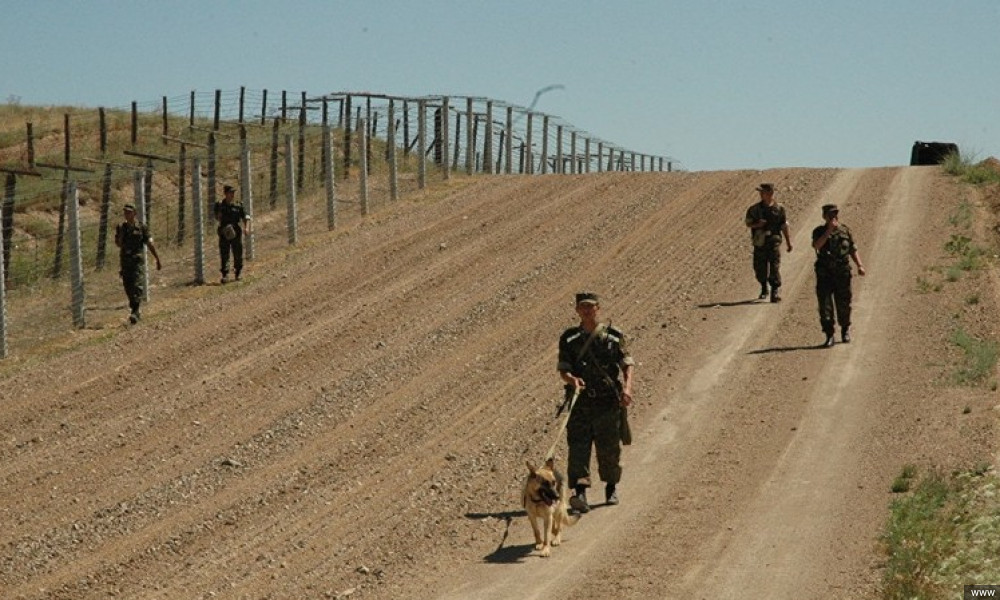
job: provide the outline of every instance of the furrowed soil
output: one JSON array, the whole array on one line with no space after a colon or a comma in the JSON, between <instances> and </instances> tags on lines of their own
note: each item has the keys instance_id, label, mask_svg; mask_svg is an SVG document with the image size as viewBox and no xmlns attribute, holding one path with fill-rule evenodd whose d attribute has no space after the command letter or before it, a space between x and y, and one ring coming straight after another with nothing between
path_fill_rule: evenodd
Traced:
<instances>
[{"instance_id":1,"label":"furrowed soil","mask_svg":"<svg viewBox=\"0 0 1000 600\"><path fill-rule=\"evenodd\" d=\"M890 485L906 464L948 471L995 458L995 371L976 386L955 383L963 356L949 339L957 328L984 339L998 340L998 279L992 258L980 269L949 275L956 260L944 247L957 234L996 251L995 214L981 190L961 185L932 167L676 173L633 173L461 179L436 194L415 196L302 246L217 295L185 290L169 310L152 302L138 327L107 326L106 336L7 368L0 381L0 597L21 599L158 598L429 598L844 598L878 598L884 556L879 539L893 496ZM602 294L601 317L627 332L637 362L632 445L624 450L620 506L605 506L601 487L590 490L594 505L546 560L537 556L520 498L526 459L538 462L561 435L554 411L563 396L555 367L558 334L576 323L572 295L582 289ZM840 204L841 218L855 234L868 275L854 278L854 342L823 350L816 311L810 234L827 202ZM758 302L743 216L760 181L773 181L790 217L794 251L783 255L783 302ZM565 466L565 440L556 451Z\"/></svg>"}]
</instances>

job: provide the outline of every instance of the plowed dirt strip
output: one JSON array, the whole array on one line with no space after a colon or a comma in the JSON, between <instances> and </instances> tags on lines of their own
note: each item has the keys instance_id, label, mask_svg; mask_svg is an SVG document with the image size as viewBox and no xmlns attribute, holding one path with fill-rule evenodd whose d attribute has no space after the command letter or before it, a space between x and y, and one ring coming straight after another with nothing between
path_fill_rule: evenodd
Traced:
<instances>
[{"instance_id":1,"label":"plowed dirt strip","mask_svg":"<svg viewBox=\"0 0 1000 600\"><path fill-rule=\"evenodd\" d=\"M820 577L813 590L855 578L863 582L837 597L861 597L870 590L871 532L884 514L885 488L904 445L887 454L880 426L912 421L894 386L913 396L885 347L899 345L900 297L921 267L904 248L939 247L946 229L916 226L896 213L902 197L939 222L956 191L932 172L906 169L836 170L783 169L759 172L628 174L456 179L445 189L396 205L291 252L286 261L255 264L251 281L212 292L147 317L142 326L13 374L3 382L0 422L0 513L8 526L0 536L0 596L18 598L323 598L350 592L350 598L698 597L706 577L724 588L765 568L755 556L774 563L763 589L781 590L795 581L776 542L787 543L797 524L826 541L802 559L800 570ZM574 321L571 294L587 287L605 296L604 315L629 333L638 359L637 404L631 413L637 443L626 450L622 506L592 511L547 561L532 555L531 534L518 504L525 459L538 460L552 443L560 388L554 370L557 335ZM819 352L808 236L822 203L836 201L860 241L873 277L857 283L856 343ZM743 214L761 181L774 181L792 219L795 251L786 257L783 304L757 303ZM840 441L851 432L830 424L840 419L869 438L835 455L821 440ZM856 394L880 396L873 423L857 410ZM857 503L862 527L842 527ZM812 475L807 458L819 454L828 461ZM778 512L812 504L820 515ZM832 405L825 390L840 385Z\"/></svg>"}]
</instances>

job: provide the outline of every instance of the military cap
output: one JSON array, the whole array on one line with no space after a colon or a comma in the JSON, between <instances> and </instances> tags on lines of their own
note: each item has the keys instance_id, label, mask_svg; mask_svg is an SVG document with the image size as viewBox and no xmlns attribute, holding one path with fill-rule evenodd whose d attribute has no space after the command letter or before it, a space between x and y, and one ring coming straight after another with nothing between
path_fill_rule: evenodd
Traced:
<instances>
[{"instance_id":1,"label":"military cap","mask_svg":"<svg viewBox=\"0 0 1000 600\"><path fill-rule=\"evenodd\" d=\"M136 210L135 205L131 203L128 203L124 204L123 209L125 211L130 211L135 212Z\"/></svg>"},{"instance_id":2,"label":"military cap","mask_svg":"<svg viewBox=\"0 0 1000 600\"><path fill-rule=\"evenodd\" d=\"M225 193L232 192L236 191L234 187L230 185L224 185L223 188L223 192Z\"/></svg>"},{"instance_id":3,"label":"military cap","mask_svg":"<svg viewBox=\"0 0 1000 600\"><path fill-rule=\"evenodd\" d=\"M596 293L588 292L581 292L577 293L575 297L577 305L586 303L593 304L599 304L599 299Z\"/></svg>"},{"instance_id":4,"label":"military cap","mask_svg":"<svg viewBox=\"0 0 1000 600\"><path fill-rule=\"evenodd\" d=\"M826 204L822 206L822 213L824 217L828 214L832 214L839 213L839 207L835 204Z\"/></svg>"},{"instance_id":5,"label":"military cap","mask_svg":"<svg viewBox=\"0 0 1000 600\"><path fill-rule=\"evenodd\" d=\"M761 183L756 189L757 191L762 192L774 192L774 185L771 183Z\"/></svg>"}]
</instances>

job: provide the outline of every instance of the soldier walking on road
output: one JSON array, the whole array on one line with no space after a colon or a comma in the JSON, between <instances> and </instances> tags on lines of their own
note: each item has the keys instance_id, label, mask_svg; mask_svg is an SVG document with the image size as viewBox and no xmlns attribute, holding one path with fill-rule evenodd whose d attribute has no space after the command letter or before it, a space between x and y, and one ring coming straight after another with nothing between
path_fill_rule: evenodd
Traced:
<instances>
[{"instance_id":1,"label":"soldier walking on road","mask_svg":"<svg viewBox=\"0 0 1000 600\"><path fill-rule=\"evenodd\" d=\"M136 219L136 210L134 204L124 204L123 213L125 221L117 225L115 232L115 243L120 249L120 274L131 312L128 320L133 324L137 323L141 318L140 305L145 294L144 285L144 274L143 247L147 247L154 257L157 271L161 269L161 262L147 226Z\"/></svg>"},{"instance_id":2,"label":"soldier walking on road","mask_svg":"<svg viewBox=\"0 0 1000 600\"><path fill-rule=\"evenodd\" d=\"M250 221L242 204L234 204L234 188L226 184L223 189L224 196L222 202L216 204L214 214L219 224L217 229L219 245L220 259L221 283L226 284L228 280L230 252L232 254L235 279L240 280L243 264L243 246L242 239L244 234L249 235Z\"/></svg>"},{"instance_id":3,"label":"soldier walking on road","mask_svg":"<svg viewBox=\"0 0 1000 600\"><path fill-rule=\"evenodd\" d=\"M761 286L759 299L766 299L768 295L768 284L770 284L770 302L779 302L781 281L780 270L781 253L780 248L783 235L788 253L793 251L784 207L774 200L774 186L770 183L763 183L755 189L759 192L761 200L749 207L746 213L745 222L751 231L753 246L753 266L756 278Z\"/></svg>"},{"instance_id":4,"label":"soldier walking on road","mask_svg":"<svg viewBox=\"0 0 1000 600\"><path fill-rule=\"evenodd\" d=\"M569 502L577 512L584 513L590 510L585 491L591 484L590 470L591 448L595 447L600 479L605 482L606 504L613 505L620 503L616 488L623 472L620 463L622 442L631 443L626 410L631 403L634 362L627 349L624 332L598 321L599 303L597 294L580 292L576 297L576 310L581 324L564 331L559 340L558 370L570 396L577 389L580 393L567 422L568 460L567 472L569 487L575 491Z\"/></svg>"},{"instance_id":5,"label":"soldier walking on road","mask_svg":"<svg viewBox=\"0 0 1000 600\"><path fill-rule=\"evenodd\" d=\"M813 246L817 255L815 266L817 280L816 285L820 323L826 336L823 347L832 347L834 343L835 322L840 324L843 343L850 343L851 307L852 297L851 282L852 276L850 259L856 264L859 275L864 276L866 272L849 228L839 222L839 210L836 204L828 204L821 207L825 224L815 228L812 233Z\"/></svg>"}]
</instances>

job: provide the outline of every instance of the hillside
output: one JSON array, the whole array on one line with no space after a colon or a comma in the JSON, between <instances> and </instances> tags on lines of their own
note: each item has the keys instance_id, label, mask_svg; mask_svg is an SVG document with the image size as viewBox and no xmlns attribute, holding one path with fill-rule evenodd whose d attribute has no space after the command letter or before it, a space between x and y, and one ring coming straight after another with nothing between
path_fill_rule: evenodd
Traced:
<instances>
[{"instance_id":1,"label":"hillside","mask_svg":"<svg viewBox=\"0 0 1000 600\"><path fill-rule=\"evenodd\" d=\"M994 458L996 394L987 385L959 386L951 377L963 358L948 340L956 328L997 340L1000 290L994 265L949 279L946 243L957 233L995 246L994 217L984 199L930 166L852 170L814 169L696 173L623 173L459 179L443 192L411 197L289 252L285 260L253 265L249 283L211 294L185 293L167 308L153 302L139 328L106 325L107 337L5 371L0 389L0 510L6 525L0 538L0 589L4 598L633 598L875 598L881 575L879 537L892 496L889 485L905 464L957 468ZM575 321L572 294L586 288L604 295L603 316L629 333L638 363L633 445L625 450L621 506L596 508L568 533L549 560L535 557L519 497L526 459L539 460L554 440L560 383L555 371L557 335ZM816 315L809 234L826 202L835 202L856 235L869 275L855 280L855 341L824 350ZM760 181L773 181L790 214L794 251L783 258L784 303L758 303L743 215ZM962 209L976 216L968 223L954 217Z\"/></svg>"}]
</instances>

